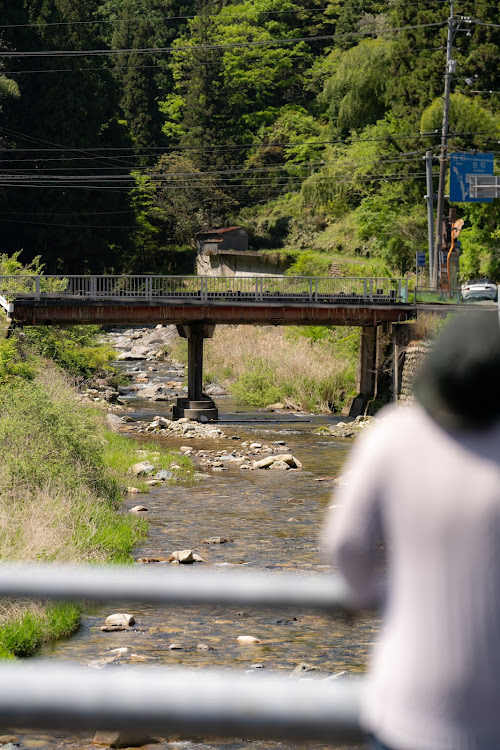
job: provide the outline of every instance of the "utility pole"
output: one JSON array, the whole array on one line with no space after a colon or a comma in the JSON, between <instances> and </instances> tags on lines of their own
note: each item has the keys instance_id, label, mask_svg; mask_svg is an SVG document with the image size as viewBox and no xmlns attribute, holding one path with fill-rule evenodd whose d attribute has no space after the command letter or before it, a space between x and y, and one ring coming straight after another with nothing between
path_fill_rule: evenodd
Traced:
<instances>
[{"instance_id":1,"label":"utility pole","mask_svg":"<svg viewBox=\"0 0 500 750\"><path fill-rule=\"evenodd\" d=\"M450 15L448 19L448 26L445 83L443 117L441 136L441 145L439 159L439 179L437 197L437 209L435 239L432 287L438 289L438 270L440 263L442 247L442 224L444 216L444 196L446 173L447 152L448 146L449 114L449 106L451 83L452 76L455 71L456 62L452 58L452 50L454 26L454 19L453 0L450 0Z\"/></svg>"},{"instance_id":2,"label":"utility pole","mask_svg":"<svg viewBox=\"0 0 500 750\"><path fill-rule=\"evenodd\" d=\"M426 189L427 193L426 197L428 222L428 239L429 261L429 284L432 289L433 288L435 259L434 256L434 217L433 213L434 207L433 181L432 176L432 166L433 156L432 151L426 151L426 154L424 158L426 169Z\"/></svg>"}]
</instances>

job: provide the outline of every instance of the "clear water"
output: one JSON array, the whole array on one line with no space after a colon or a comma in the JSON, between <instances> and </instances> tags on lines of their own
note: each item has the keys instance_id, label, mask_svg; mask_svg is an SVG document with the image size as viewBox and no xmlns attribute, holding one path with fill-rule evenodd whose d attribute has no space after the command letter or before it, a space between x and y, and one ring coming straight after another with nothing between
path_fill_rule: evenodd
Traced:
<instances>
[{"instance_id":1,"label":"clear water","mask_svg":"<svg viewBox=\"0 0 500 750\"><path fill-rule=\"evenodd\" d=\"M150 534L142 546L136 550L136 557L167 556L174 550L190 548L202 555L209 567L225 569L229 566L311 572L328 570L318 540L326 507L330 501L333 478L341 473L351 442L313 435L314 427L337 418L302 414L250 412L238 408L228 397L216 399L220 412L220 424L228 439L189 441L194 449L233 449L245 440L266 443L284 439L289 450L304 464L301 472L244 471L231 467L193 485L159 486L146 496L133 496L125 500L126 510L139 502L150 510ZM328 617L305 611L276 610L258 611L216 607L165 608L140 603L123 607L137 618L137 631L102 633L99 628L106 616L121 607L100 606L85 613L80 629L72 638L43 648L37 658L86 664L109 655L111 648L128 647L120 663L205 668L229 667L246 671L257 662L265 668L286 674L303 661L329 672L347 671L354 674L364 670L369 649L377 634L378 622L369 614L348 623L342 616ZM16 732L24 747L91 747L91 734L68 735L60 733ZM271 742L245 742L235 741L164 743L154 747L205 750L225 747L231 750L242 748L287 750L290 744ZM158 414L168 415L167 404L141 401L140 392L131 397L132 417L151 418ZM150 373L151 382L175 379L167 365L158 365L158 372ZM262 643L250 647L237 644L238 635L256 635ZM186 438L152 438L174 448L186 443ZM202 540L216 535L232 540L223 545L205 545ZM183 649L169 650L171 643L181 644ZM198 643L210 646L207 650L196 649ZM138 367L127 363L128 371Z\"/></svg>"}]
</instances>

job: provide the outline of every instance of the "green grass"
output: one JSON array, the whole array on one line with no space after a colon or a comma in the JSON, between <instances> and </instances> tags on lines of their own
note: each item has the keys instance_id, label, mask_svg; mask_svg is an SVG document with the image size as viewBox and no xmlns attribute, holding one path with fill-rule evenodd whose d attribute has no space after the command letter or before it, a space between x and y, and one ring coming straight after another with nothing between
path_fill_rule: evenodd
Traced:
<instances>
[{"instance_id":1,"label":"green grass","mask_svg":"<svg viewBox=\"0 0 500 750\"><path fill-rule=\"evenodd\" d=\"M173 463L179 465L181 470L175 470L175 477L168 481L172 483L179 480L188 481L193 477L193 464L189 458L177 452L169 450L160 445L149 440L140 443L129 437L115 433L107 433L102 455L105 464L111 475L120 479L127 475L128 470L132 465L141 461L148 461L159 468L169 470ZM128 482L145 492L149 492L149 486L137 478L129 478Z\"/></svg>"},{"instance_id":2,"label":"green grass","mask_svg":"<svg viewBox=\"0 0 500 750\"><path fill-rule=\"evenodd\" d=\"M145 520L120 510L126 487L132 484L146 493L148 486L127 472L133 464L146 459L159 468L168 469L175 463L181 468L174 471L171 482L192 477L193 467L190 459L149 441L141 443L107 429L103 412L91 406L85 407L76 400L74 390L56 365L40 357L23 336L0 342L0 559L7 560L77 563L126 563L132 561L131 551L147 533L148 524ZM41 643L71 634L78 625L81 608L76 605L30 604L4 600L0 605L0 659L31 655Z\"/></svg>"},{"instance_id":3,"label":"green grass","mask_svg":"<svg viewBox=\"0 0 500 750\"><path fill-rule=\"evenodd\" d=\"M78 605L69 603L61 603L53 605L49 605L35 612L26 612L15 619L0 626L0 659L11 660L17 657L26 657L32 655L43 642L51 641L71 635L78 627L82 608Z\"/></svg>"}]
</instances>

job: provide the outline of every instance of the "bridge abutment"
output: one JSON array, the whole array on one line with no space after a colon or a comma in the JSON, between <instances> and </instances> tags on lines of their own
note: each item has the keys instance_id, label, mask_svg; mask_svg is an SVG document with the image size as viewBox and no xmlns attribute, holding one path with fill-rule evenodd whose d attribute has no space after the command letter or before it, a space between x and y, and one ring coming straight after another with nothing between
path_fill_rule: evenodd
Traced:
<instances>
[{"instance_id":1,"label":"bridge abutment","mask_svg":"<svg viewBox=\"0 0 500 750\"><path fill-rule=\"evenodd\" d=\"M203 353L204 339L212 337L215 329L215 325L197 322L189 324L176 325L180 336L188 339L188 398L178 398L176 404L173 408L173 418L178 419L185 417L196 420L203 416L212 421L218 419L218 411L213 400L203 393Z\"/></svg>"}]
</instances>

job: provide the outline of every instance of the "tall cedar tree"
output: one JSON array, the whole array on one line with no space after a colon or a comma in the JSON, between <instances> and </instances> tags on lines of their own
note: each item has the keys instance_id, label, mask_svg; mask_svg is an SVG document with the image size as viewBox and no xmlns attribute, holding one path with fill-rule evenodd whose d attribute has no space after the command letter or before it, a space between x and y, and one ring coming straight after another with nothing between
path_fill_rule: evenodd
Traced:
<instances>
[{"instance_id":1,"label":"tall cedar tree","mask_svg":"<svg viewBox=\"0 0 500 750\"><path fill-rule=\"evenodd\" d=\"M129 143L125 131L118 125L116 88L103 56L98 57L22 58L11 60L12 77L18 81L21 95L18 101L6 103L5 116L13 159L20 159L19 168L32 175L59 178L70 175L87 176L116 174L116 167L123 171L124 161L93 150L105 146L119 147ZM80 184L76 187L10 187L6 192L2 216L10 221L2 221L2 250L9 252L24 249L23 261L41 253L49 271L80 272L110 270L118 266L121 249L128 241L134 220L127 193L109 188L97 190L84 187ZM97 5L96 0L24 0L18 3L0 0L0 14L5 24L32 24L29 28L5 29L5 43L11 50L70 50L103 48L99 25L77 22L90 21Z\"/></svg>"},{"instance_id":2,"label":"tall cedar tree","mask_svg":"<svg viewBox=\"0 0 500 750\"><path fill-rule=\"evenodd\" d=\"M139 146L158 146L164 142L162 131L162 119L158 106L158 100L172 91L173 83L169 64L170 54L166 52L143 54L135 52L125 52L116 56L114 70L120 91L120 107L134 142ZM108 44L114 49L145 49L170 47L186 26L186 19L181 17L193 14L192 5L184 0L108 0L99 10L110 22L107 37Z\"/></svg>"}]
</instances>

